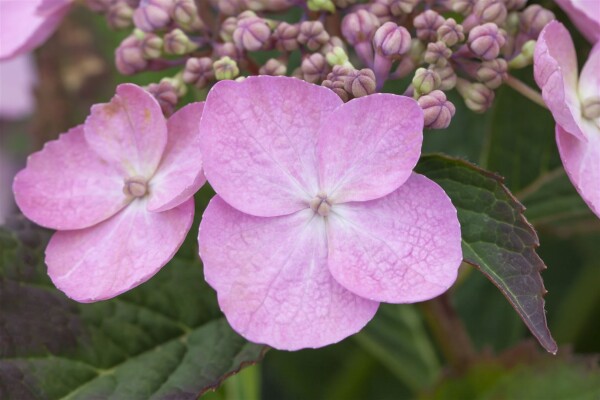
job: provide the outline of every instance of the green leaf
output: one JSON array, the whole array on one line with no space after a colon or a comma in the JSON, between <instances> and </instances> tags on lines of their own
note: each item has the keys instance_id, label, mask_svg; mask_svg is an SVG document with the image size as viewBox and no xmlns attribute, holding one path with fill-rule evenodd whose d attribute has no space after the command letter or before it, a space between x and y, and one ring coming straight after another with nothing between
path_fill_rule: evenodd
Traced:
<instances>
[{"instance_id":1,"label":"green leaf","mask_svg":"<svg viewBox=\"0 0 600 400\"><path fill-rule=\"evenodd\" d=\"M112 300L91 304L76 304L54 288L45 273L42 251L50 233L33 226L23 219L18 221L16 229L0 228L0 383L0 398L39 399L85 399L96 398L135 399L196 399L203 391L214 388L227 376L237 371L244 365L254 363L262 358L265 347L249 343L232 331L218 309L213 292L204 284L199 261L194 258L176 258L147 283Z\"/></svg>"},{"instance_id":2,"label":"green leaf","mask_svg":"<svg viewBox=\"0 0 600 400\"><path fill-rule=\"evenodd\" d=\"M358 334L353 337L362 347L373 355L413 391L417 392L433 384L441 369L440 363L432 343L428 336L422 319L416 308L410 305L398 305L382 304L375 318Z\"/></svg>"},{"instance_id":3,"label":"green leaf","mask_svg":"<svg viewBox=\"0 0 600 400\"><path fill-rule=\"evenodd\" d=\"M423 156L416 170L435 181L443 187L457 209L462 231L462 244L464 260L479 269L505 296L543 347L551 353L557 352L557 346L548 329L544 308L544 288L540 273L546 267L535 250L539 245L537 234L523 215L524 208L502 183L502 179L465 161L439 155Z\"/></svg>"}]
</instances>

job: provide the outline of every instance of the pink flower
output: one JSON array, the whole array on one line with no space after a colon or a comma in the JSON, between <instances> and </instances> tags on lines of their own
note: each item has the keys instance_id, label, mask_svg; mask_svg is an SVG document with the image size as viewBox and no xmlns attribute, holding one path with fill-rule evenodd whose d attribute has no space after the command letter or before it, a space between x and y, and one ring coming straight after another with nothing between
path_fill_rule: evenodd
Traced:
<instances>
[{"instance_id":1,"label":"pink flower","mask_svg":"<svg viewBox=\"0 0 600 400\"><path fill-rule=\"evenodd\" d=\"M171 259L182 243L191 225L194 212L193 194L205 183L199 151L198 125L204 104L194 103L183 108L166 121L156 100L140 87L125 83L117 88L117 93L110 103L95 105L84 124L74 128L29 157L27 167L15 176L13 188L17 204L25 215L38 224L58 231L52 237L46 250L48 273L56 286L78 302L89 302L111 298L146 281Z\"/></svg>"},{"instance_id":2,"label":"pink flower","mask_svg":"<svg viewBox=\"0 0 600 400\"><path fill-rule=\"evenodd\" d=\"M461 259L460 227L455 209L446 194L436 183L411 171L419 158L422 141L423 113L415 100L406 97L386 94L365 96L344 104L336 94L328 89L291 78L262 76L248 78L242 82L225 81L217 83L209 94L201 123L201 145L207 178L217 193L204 213L199 234L200 251L207 282L217 291L220 306L232 327L249 340L288 350L331 344L359 331L374 315L380 302L409 303L430 299L446 291L455 280Z\"/></svg>"},{"instance_id":3,"label":"pink flower","mask_svg":"<svg viewBox=\"0 0 600 400\"><path fill-rule=\"evenodd\" d=\"M596 43L600 38L600 2L597 0L556 0L556 2L566 13L582 34L592 43Z\"/></svg>"},{"instance_id":4,"label":"pink flower","mask_svg":"<svg viewBox=\"0 0 600 400\"><path fill-rule=\"evenodd\" d=\"M31 54L24 54L9 60L4 61L0 61L0 119L18 119L23 118L32 113L35 107L34 87L37 81L37 77L34 62Z\"/></svg>"},{"instance_id":5,"label":"pink flower","mask_svg":"<svg viewBox=\"0 0 600 400\"><path fill-rule=\"evenodd\" d=\"M0 60L8 59L32 50L47 40L55 30L68 11L73 0L1 0L0 5L0 55Z\"/></svg>"},{"instance_id":6,"label":"pink flower","mask_svg":"<svg viewBox=\"0 0 600 400\"><path fill-rule=\"evenodd\" d=\"M561 23L554 21L546 26L541 33L534 52L534 73L537 84L542 90L542 95L556 122L556 138L559 151L566 171L575 187L596 215L600 216L600 44L595 44L579 77L575 48L569 33Z\"/></svg>"}]
</instances>

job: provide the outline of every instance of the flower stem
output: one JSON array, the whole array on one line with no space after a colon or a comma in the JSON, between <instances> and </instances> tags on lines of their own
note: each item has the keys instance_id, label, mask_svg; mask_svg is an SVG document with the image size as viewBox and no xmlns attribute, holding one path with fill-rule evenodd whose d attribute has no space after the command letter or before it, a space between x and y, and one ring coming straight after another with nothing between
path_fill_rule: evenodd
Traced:
<instances>
[{"instance_id":1,"label":"flower stem","mask_svg":"<svg viewBox=\"0 0 600 400\"><path fill-rule=\"evenodd\" d=\"M510 75L508 75L504 82L506 84L513 89L532 101L544 108L548 109L540 93L534 89L524 83L518 79Z\"/></svg>"},{"instance_id":2,"label":"flower stem","mask_svg":"<svg viewBox=\"0 0 600 400\"><path fill-rule=\"evenodd\" d=\"M425 316L425 319L429 326L435 339L440 346L442 352L449 363L456 371L464 371L469 364L474 358L476 353L470 337L464 325L460 319L452 304L448 294L445 293L440 296L429 301L420 304Z\"/></svg>"}]
</instances>

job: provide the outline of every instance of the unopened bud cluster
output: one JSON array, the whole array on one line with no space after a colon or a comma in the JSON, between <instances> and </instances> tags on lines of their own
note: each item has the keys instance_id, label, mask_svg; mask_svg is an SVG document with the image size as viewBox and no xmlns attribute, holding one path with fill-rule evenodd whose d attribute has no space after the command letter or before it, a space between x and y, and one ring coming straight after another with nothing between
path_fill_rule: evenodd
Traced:
<instances>
[{"instance_id":1,"label":"unopened bud cluster","mask_svg":"<svg viewBox=\"0 0 600 400\"><path fill-rule=\"evenodd\" d=\"M526 0L452 0L436 1L414 0L303 0L86 0L92 11L104 14L113 29L130 29L131 33L116 50L116 64L119 71L127 75L150 70L177 70L172 77L166 78L148 88L156 97L166 113L172 112L187 88L205 89L218 80L241 78L250 75L287 75L328 87L345 101L383 90L387 81L404 78L410 83L405 92L414 96L424 110L427 128L440 129L449 126L456 109L444 92L456 89L471 110L482 113L492 105L495 90L504 82L510 69L522 68L531 64L535 40L546 23L555 18L552 12L536 4L528 5ZM289 15L299 16L297 20L290 20Z\"/></svg>"}]
</instances>

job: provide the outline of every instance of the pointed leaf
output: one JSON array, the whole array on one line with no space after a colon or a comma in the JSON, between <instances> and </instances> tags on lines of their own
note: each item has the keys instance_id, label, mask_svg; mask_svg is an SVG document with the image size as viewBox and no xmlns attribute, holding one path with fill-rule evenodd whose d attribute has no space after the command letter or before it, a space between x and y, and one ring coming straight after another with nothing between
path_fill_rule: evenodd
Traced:
<instances>
[{"instance_id":1,"label":"pointed leaf","mask_svg":"<svg viewBox=\"0 0 600 400\"><path fill-rule=\"evenodd\" d=\"M557 346L547 326L543 296L546 292L540 273L546 266L534 250L540 245L536 232L523 215L524 208L502 183L502 178L475 166L465 161L440 155L423 156L416 170L442 186L457 208L462 231L463 255L465 261L479 269L505 296L543 347L551 353L556 353Z\"/></svg>"}]
</instances>

